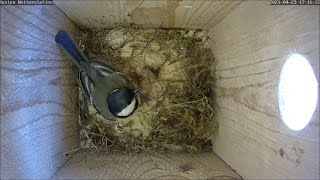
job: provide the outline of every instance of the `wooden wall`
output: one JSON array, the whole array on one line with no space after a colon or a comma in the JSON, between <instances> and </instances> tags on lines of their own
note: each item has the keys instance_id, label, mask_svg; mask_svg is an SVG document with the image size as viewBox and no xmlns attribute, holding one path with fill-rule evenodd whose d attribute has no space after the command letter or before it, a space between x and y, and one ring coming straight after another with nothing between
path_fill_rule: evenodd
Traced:
<instances>
[{"instance_id":1,"label":"wooden wall","mask_svg":"<svg viewBox=\"0 0 320 180\"><path fill-rule=\"evenodd\" d=\"M121 23L126 24L131 23L140 24L147 28L160 27L179 28L202 29L208 29L214 25L222 19L242 2L238 0L232 1L188 0L121 0L101 1L97 0L87 1L67 0L69 1L54 0L55 4L82 29L104 28Z\"/></svg>"},{"instance_id":2,"label":"wooden wall","mask_svg":"<svg viewBox=\"0 0 320 180\"><path fill-rule=\"evenodd\" d=\"M52 179L208 179L212 180L217 179L240 179L240 177L227 165L217 156L213 153L195 154L178 154L147 152L137 154L135 153L110 153L81 151L75 155L65 165Z\"/></svg>"},{"instance_id":3,"label":"wooden wall","mask_svg":"<svg viewBox=\"0 0 320 180\"><path fill-rule=\"evenodd\" d=\"M299 53L305 56L309 61L319 83L319 6L270 6L268 1L245 1L231 13L210 30L210 36L213 41L212 48L217 63L215 68L217 79L216 89L217 93L218 108L217 117L219 121L219 128L217 136L214 140L214 151L245 179L268 179L273 178L278 179L283 178L290 179L294 178L301 179L319 179L319 103L309 125L301 131L296 132L288 129L279 116L277 90L281 68L290 53Z\"/></svg>"},{"instance_id":4,"label":"wooden wall","mask_svg":"<svg viewBox=\"0 0 320 180\"><path fill-rule=\"evenodd\" d=\"M72 63L60 50L55 43L54 37L58 30L63 29L75 34L76 28L72 21L67 18L56 6L1 6L1 126L1 179L47 179L53 176L70 157L63 153L79 146L79 139L77 129L77 125L78 111L76 105L77 94L75 69Z\"/></svg>"},{"instance_id":5,"label":"wooden wall","mask_svg":"<svg viewBox=\"0 0 320 180\"><path fill-rule=\"evenodd\" d=\"M288 129L279 116L277 97L277 88L281 68L290 53L301 53L310 61L319 82L319 10L317 6L270 6L268 1L247 1L240 4L240 1L150 1L121 0L117 1L54 1L77 24L83 28L98 28L110 26L120 22L142 24L146 27L157 27L163 24L167 27L210 29L213 51L217 63L215 69L217 77L216 87L218 107L217 117L221 126L214 141L214 151L243 177L247 179L268 178L308 178L319 179L319 105L309 125L303 130L296 132ZM65 29L76 35L77 30L74 24L56 6L1 6L1 175L0 179L11 178L33 178L44 179L53 177L57 179L67 178L128 177L138 177L153 178L157 174L161 174L160 178L205 178L218 179L222 177L239 177L213 153L200 155L127 154L123 155L92 154L87 152L79 152L69 161L71 155L65 157L64 152L78 147L79 139L76 127L78 115L76 104L76 87L75 68L54 42L54 36L59 29Z\"/></svg>"}]
</instances>

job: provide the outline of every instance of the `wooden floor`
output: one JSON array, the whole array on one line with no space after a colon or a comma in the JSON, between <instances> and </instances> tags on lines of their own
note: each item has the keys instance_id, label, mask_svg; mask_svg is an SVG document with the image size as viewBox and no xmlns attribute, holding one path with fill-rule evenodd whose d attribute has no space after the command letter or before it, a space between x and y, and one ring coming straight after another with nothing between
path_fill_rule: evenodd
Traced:
<instances>
[{"instance_id":1,"label":"wooden floor","mask_svg":"<svg viewBox=\"0 0 320 180\"><path fill-rule=\"evenodd\" d=\"M138 154L126 153L127 154L115 153L111 153L107 154L102 152L98 153L97 152L93 153L89 151L82 151L73 156L71 160L67 162L63 168L52 178L55 179L211 179L209 180L218 179L240 179L240 177L227 165L217 156L213 153L195 154L164 154L152 152L146 152Z\"/></svg>"},{"instance_id":2,"label":"wooden floor","mask_svg":"<svg viewBox=\"0 0 320 180\"><path fill-rule=\"evenodd\" d=\"M78 115L76 104L77 93L75 73L73 65L63 54L55 43L54 36L61 28L69 31L74 35L76 31L76 27L59 9L53 6L1 6L1 175L0 179L8 178L13 179L28 179L33 178L48 179L69 159L63 153L69 150L78 147L78 133L76 128Z\"/></svg>"}]
</instances>

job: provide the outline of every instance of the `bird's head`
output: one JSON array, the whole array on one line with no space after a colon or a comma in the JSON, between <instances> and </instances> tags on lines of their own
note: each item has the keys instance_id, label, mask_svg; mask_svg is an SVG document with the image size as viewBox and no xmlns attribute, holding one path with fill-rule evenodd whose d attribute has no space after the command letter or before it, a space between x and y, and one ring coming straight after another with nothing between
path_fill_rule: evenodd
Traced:
<instances>
[{"instance_id":1,"label":"bird's head","mask_svg":"<svg viewBox=\"0 0 320 180\"><path fill-rule=\"evenodd\" d=\"M109 93L107 101L108 106L111 113L117 117L121 118L125 118L133 114L136 109L137 109L138 105L137 93L141 90L140 89L120 88L116 89L115 89Z\"/></svg>"}]
</instances>

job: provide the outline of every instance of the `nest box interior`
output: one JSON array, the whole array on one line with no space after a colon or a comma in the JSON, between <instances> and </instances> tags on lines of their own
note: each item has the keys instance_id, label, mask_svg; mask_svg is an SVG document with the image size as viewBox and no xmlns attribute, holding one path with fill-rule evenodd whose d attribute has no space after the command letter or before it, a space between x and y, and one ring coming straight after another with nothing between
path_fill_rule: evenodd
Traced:
<instances>
[{"instance_id":1,"label":"nest box interior","mask_svg":"<svg viewBox=\"0 0 320 180\"><path fill-rule=\"evenodd\" d=\"M319 105L318 101L319 75L319 6L282 6L270 5L269 1L146 0L78 1L55 1L53 5L1 5L1 179L282 179L319 179ZM68 57L56 44L54 38L58 31L67 30L77 41L81 48L109 60L137 86L143 86L142 92L149 100L143 102L133 117L116 124L103 124L89 103L87 111L81 111L85 100L79 90L76 67Z\"/></svg>"}]
</instances>

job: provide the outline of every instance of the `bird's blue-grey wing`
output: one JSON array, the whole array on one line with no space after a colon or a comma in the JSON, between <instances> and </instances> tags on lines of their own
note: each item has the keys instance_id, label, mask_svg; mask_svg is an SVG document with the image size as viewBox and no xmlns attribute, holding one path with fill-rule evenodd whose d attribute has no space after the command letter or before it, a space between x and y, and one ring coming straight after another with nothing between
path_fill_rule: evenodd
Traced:
<instances>
[{"instance_id":1,"label":"bird's blue-grey wing","mask_svg":"<svg viewBox=\"0 0 320 180\"><path fill-rule=\"evenodd\" d=\"M114 121L116 120L116 117L110 112L108 108L107 101L108 91L111 91L117 83L114 79L113 77L115 76L116 69L110 64L105 63L96 59L92 59L91 62L91 66L101 73L104 78L102 79L105 81L92 82L89 76L84 72L79 72L79 82L80 86L86 97L93 105L100 115L109 120ZM96 88L101 89L105 89L105 93L100 93L103 91L96 91Z\"/></svg>"},{"instance_id":2,"label":"bird's blue-grey wing","mask_svg":"<svg viewBox=\"0 0 320 180\"><path fill-rule=\"evenodd\" d=\"M134 88L130 80L125 76L113 67L111 63L107 62L103 62L97 59L92 59L91 62L92 66L96 68L102 74L106 76L110 75L111 74L115 75L116 74L117 75L112 77L117 77L120 81L131 88ZM113 74L114 72L115 74Z\"/></svg>"},{"instance_id":3,"label":"bird's blue-grey wing","mask_svg":"<svg viewBox=\"0 0 320 180\"><path fill-rule=\"evenodd\" d=\"M91 59L91 62L92 66L99 70L105 71L106 73L110 73L117 72L117 71L110 62L103 62L97 59Z\"/></svg>"},{"instance_id":4,"label":"bird's blue-grey wing","mask_svg":"<svg viewBox=\"0 0 320 180\"><path fill-rule=\"evenodd\" d=\"M92 89L92 83L89 78L87 74L85 72L81 71L79 71L78 74L78 82L83 93L87 99L88 100L92 103L92 97L91 93Z\"/></svg>"},{"instance_id":5,"label":"bird's blue-grey wing","mask_svg":"<svg viewBox=\"0 0 320 180\"><path fill-rule=\"evenodd\" d=\"M83 72L79 72L78 76L79 78L79 84L85 96L91 103L100 115L109 120L114 121L116 120L116 118L109 110L107 103L107 96L108 96L107 92L103 93L97 93L94 86L95 86L91 81L87 74ZM108 87L106 87L106 91L108 91Z\"/></svg>"},{"instance_id":6,"label":"bird's blue-grey wing","mask_svg":"<svg viewBox=\"0 0 320 180\"><path fill-rule=\"evenodd\" d=\"M121 84L125 84L124 85L129 87L130 88L134 88L130 80L125 76L114 68L111 63L107 62L103 62L97 59L92 59L91 63L94 68L95 68L105 76L113 75L112 77L110 76L110 78L112 78L116 77L118 81L120 81Z\"/></svg>"},{"instance_id":7,"label":"bird's blue-grey wing","mask_svg":"<svg viewBox=\"0 0 320 180\"><path fill-rule=\"evenodd\" d=\"M99 60L95 59L91 59L91 66L101 73L103 77L101 81L93 83L86 73L82 72L79 72L79 82L82 89L87 98L88 98L100 115L107 119L114 121L117 119L109 110L107 102L108 93L117 88L124 87L128 87L133 88L133 86L129 79L128 79L114 68L110 63L103 62ZM101 89L104 89L104 93L101 93ZM98 91L95 89L99 89Z\"/></svg>"},{"instance_id":8,"label":"bird's blue-grey wing","mask_svg":"<svg viewBox=\"0 0 320 180\"><path fill-rule=\"evenodd\" d=\"M86 98L92 103L92 96L91 94L93 86L93 83L89 77L86 72L80 71L78 73L78 79L80 87L82 90ZM96 59L93 59L91 62L91 66L98 70L104 76L108 76L116 71L114 67L110 64L105 63Z\"/></svg>"}]
</instances>

